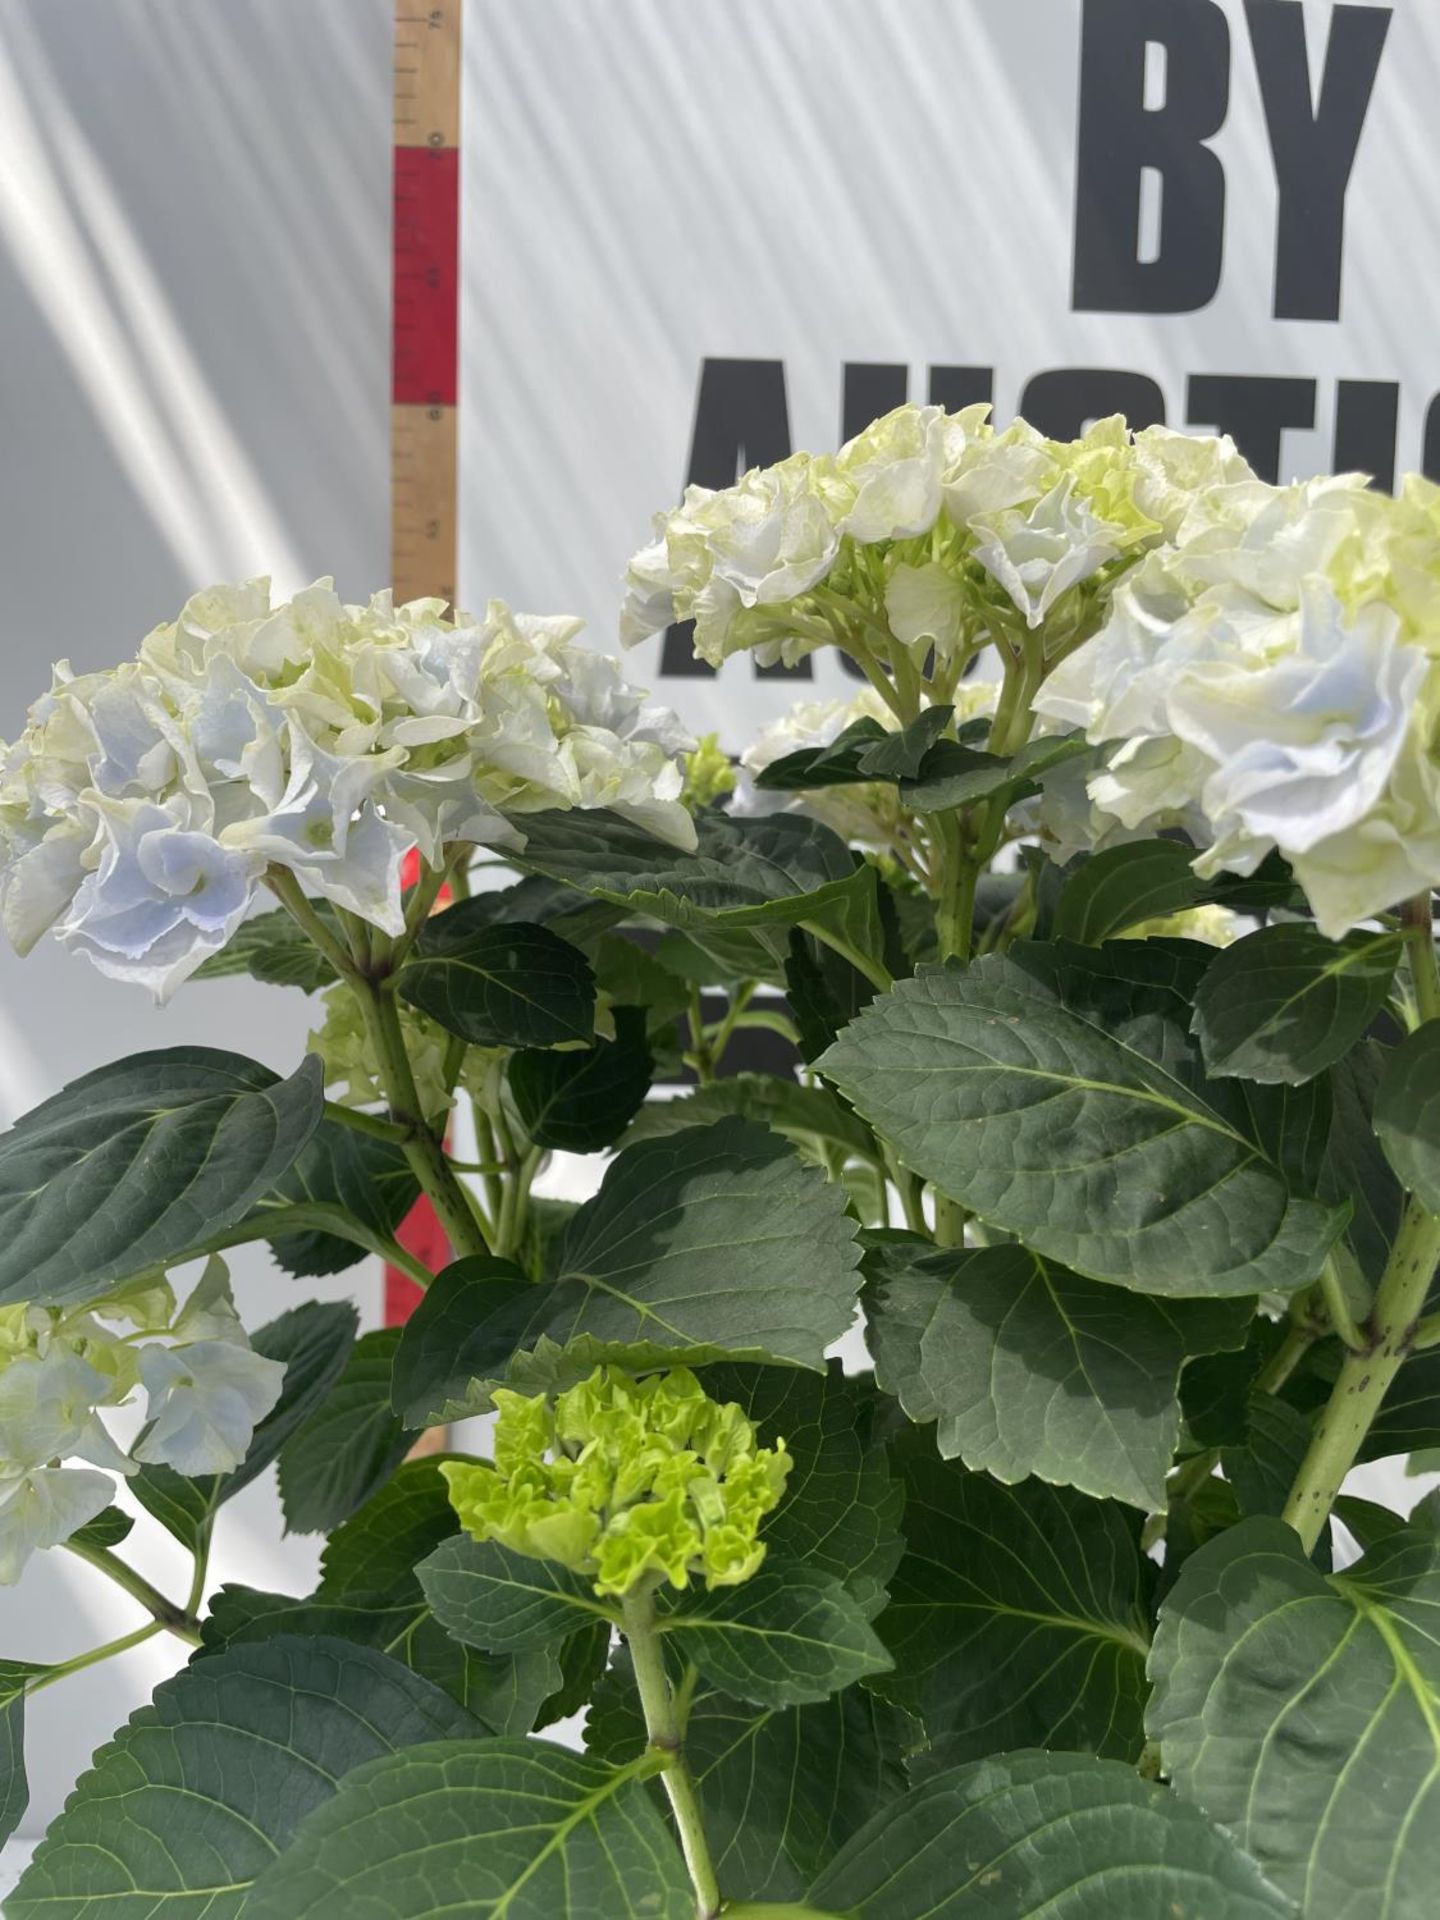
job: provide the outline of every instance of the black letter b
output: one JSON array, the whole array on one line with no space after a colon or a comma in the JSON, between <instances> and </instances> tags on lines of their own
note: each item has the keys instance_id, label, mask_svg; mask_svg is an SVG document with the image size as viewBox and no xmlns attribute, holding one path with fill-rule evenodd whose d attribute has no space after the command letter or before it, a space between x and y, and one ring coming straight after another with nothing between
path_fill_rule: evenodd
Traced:
<instances>
[{"instance_id":1,"label":"black letter b","mask_svg":"<svg viewBox=\"0 0 1440 1920\"><path fill-rule=\"evenodd\" d=\"M1082 28L1072 304L1076 310L1169 313L1193 311L1212 299L1220 283L1226 180L1219 158L1203 144L1223 123L1228 105L1229 31L1225 16L1210 0L1085 0ZM1160 234L1155 259L1139 257L1142 171L1151 170L1161 179ZM1158 43L1165 50L1165 97L1162 105L1145 108L1146 47Z\"/></svg>"}]
</instances>

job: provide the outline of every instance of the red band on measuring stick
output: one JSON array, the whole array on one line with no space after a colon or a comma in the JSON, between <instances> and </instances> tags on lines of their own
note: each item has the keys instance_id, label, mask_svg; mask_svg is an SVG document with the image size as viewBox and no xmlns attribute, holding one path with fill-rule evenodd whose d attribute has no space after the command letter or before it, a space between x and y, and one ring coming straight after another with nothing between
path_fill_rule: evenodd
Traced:
<instances>
[{"instance_id":1,"label":"red band on measuring stick","mask_svg":"<svg viewBox=\"0 0 1440 1920\"><path fill-rule=\"evenodd\" d=\"M454 406L458 381L458 253L459 153L454 147L396 147L394 151L393 325L392 398L395 405Z\"/></svg>"}]
</instances>

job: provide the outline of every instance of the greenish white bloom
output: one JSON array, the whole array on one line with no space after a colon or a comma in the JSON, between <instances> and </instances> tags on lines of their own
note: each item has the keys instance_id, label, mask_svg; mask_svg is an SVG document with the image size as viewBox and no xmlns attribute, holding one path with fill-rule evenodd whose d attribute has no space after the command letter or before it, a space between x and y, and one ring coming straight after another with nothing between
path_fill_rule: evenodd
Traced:
<instances>
[{"instance_id":1,"label":"greenish white bloom","mask_svg":"<svg viewBox=\"0 0 1440 1920\"><path fill-rule=\"evenodd\" d=\"M186 1303L178 1310L168 1282L159 1274L144 1275L97 1301L74 1310L22 1305L0 1309L0 1584L15 1579L33 1550L58 1544L108 1504L115 1490L111 1474L129 1475L141 1463L160 1463L186 1475L225 1473L242 1463L256 1427L280 1397L286 1366L253 1352L235 1309L223 1260L212 1257ZM146 1395L146 1426L128 1454L117 1445L101 1414L127 1404L139 1390ZM88 1462L85 1468L55 1463Z\"/></svg>"},{"instance_id":2,"label":"greenish white bloom","mask_svg":"<svg viewBox=\"0 0 1440 1920\"><path fill-rule=\"evenodd\" d=\"M739 1584L757 1571L766 1550L756 1536L762 1519L780 1502L791 1463L783 1441L758 1448L753 1424L738 1404L713 1402L687 1368L637 1380L616 1368L600 1367L583 1383L552 1398L497 1390L493 1464L447 1460L442 1467L460 1523L474 1536L592 1577L598 1596L623 1595L642 1583L665 1580L680 1589L701 1578L708 1588Z\"/></svg>"},{"instance_id":3,"label":"greenish white bloom","mask_svg":"<svg viewBox=\"0 0 1440 1920\"><path fill-rule=\"evenodd\" d=\"M436 866L455 843L520 848L522 814L540 809L609 807L680 847L694 844L676 756L691 742L670 712L647 704L611 661L576 643L579 621L519 614L493 601L479 620L427 599L396 608L385 593L363 606L344 606L326 580L274 607L264 580L202 592L142 642L137 659L110 672L76 677L62 664L18 743L0 750L0 923L22 953L49 929L108 973L146 984L162 999L234 934L268 866L286 870L305 888L394 935L402 931L401 866L412 849Z\"/></svg>"},{"instance_id":4,"label":"greenish white bloom","mask_svg":"<svg viewBox=\"0 0 1440 1920\"><path fill-rule=\"evenodd\" d=\"M1434 624L1440 575L1440 526L1431 492L1415 481L1393 502L1343 475L1276 489L1254 480L1222 484L1196 496L1167 547L1150 553L1116 595L1106 626L1055 669L1035 702L1046 722L1080 726L1104 753L1085 790L1096 811L1095 845L1115 826L1135 833L1181 824L1199 847L1197 872L1251 872L1275 848L1289 860L1323 931L1334 937L1440 880L1440 753L1440 632Z\"/></svg>"},{"instance_id":5,"label":"greenish white bloom","mask_svg":"<svg viewBox=\"0 0 1440 1920\"><path fill-rule=\"evenodd\" d=\"M147 1426L132 1452L136 1461L162 1463L187 1476L232 1472L245 1458L256 1426L278 1401L286 1370L285 1364L224 1338L173 1347L156 1343L139 1349L140 1374L147 1396Z\"/></svg>"}]
</instances>

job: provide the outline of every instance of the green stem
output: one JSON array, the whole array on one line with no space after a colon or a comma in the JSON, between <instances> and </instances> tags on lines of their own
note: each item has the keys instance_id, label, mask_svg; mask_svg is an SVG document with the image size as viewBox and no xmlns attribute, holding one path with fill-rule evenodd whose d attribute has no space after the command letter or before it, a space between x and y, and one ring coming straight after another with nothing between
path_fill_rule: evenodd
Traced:
<instances>
[{"instance_id":1,"label":"green stem","mask_svg":"<svg viewBox=\"0 0 1440 1920\"><path fill-rule=\"evenodd\" d=\"M1412 1351L1420 1315L1440 1257L1440 1219L1412 1199L1407 1207L1379 1285L1369 1327L1370 1343L1365 1351L1348 1353L1291 1491L1283 1516L1299 1535L1307 1552L1313 1551L1344 1480L1356 1460L1392 1380Z\"/></svg>"},{"instance_id":2,"label":"green stem","mask_svg":"<svg viewBox=\"0 0 1440 1920\"><path fill-rule=\"evenodd\" d=\"M710 1855L695 1787L684 1756L682 1727L674 1695L665 1669L652 1588L632 1590L622 1601L622 1630L631 1653L649 1744L665 1764L662 1776L696 1898L696 1920L713 1920L721 1913L721 1895Z\"/></svg>"},{"instance_id":3,"label":"green stem","mask_svg":"<svg viewBox=\"0 0 1440 1920\"><path fill-rule=\"evenodd\" d=\"M28 1684L25 1691L28 1696L105 1660L146 1642L166 1629L161 1621L153 1619L128 1633L54 1665Z\"/></svg>"},{"instance_id":4,"label":"green stem","mask_svg":"<svg viewBox=\"0 0 1440 1920\"><path fill-rule=\"evenodd\" d=\"M716 1068L720 1066L738 1022L744 1014L757 988L757 981L743 981L738 983L724 1017L718 1024L709 1043L711 1061Z\"/></svg>"},{"instance_id":5,"label":"green stem","mask_svg":"<svg viewBox=\"0 0 1440 1920\"><path fill-rule=\"evenodd\" d=\"M326 1118L350 1130L367 1136L403 1146L411 1136L406 1128L382 1117L327 1100L324 1109Z\"/></svg>"},{"instance_id":6,"label":"green stem","mask_svg":"<svg viewBox=\"0 0 1440 1920\"><path fill-rule=\"evenodd\" d=\"M1419 1018L1422 1023L1440 1017L1440 965L1437 959L1431 894L1426 892L1411 898L1402 910Z\"/></svg>"},{"instance_id":7,"label":"green stem","mask_svg":"<svg viewBox=\"0 0 1440 1920\"><path fill-rule=\"evenodd\" d=\"M936 1244L943 1248L959 1248L964 1246L968 1214L964 1206L933 1188Z\"/></svg>"},{"instance_id":8,"label":"green stem","mask_svg":"<svg viewBox=\"0 0 1440 1920\"><path fill-rule=\"evenodd\" d=\"M317 912L292 873L287 868L271 865L265 872L265 882L319 950L343 978L353 981L356 977L356 967L353 955Z\"/></svg>"},{"instance_id":9,"label":"green stem","mask_svg":"<svg viewBox=\"0 0 1440 1920\"><path fill-rule=\"evenodd\" d=\"M845 958L880 991L888 991L894 984L893 977L878 956L868 955L844 938L831 932L822 923L806 920L799 923L803 930Z\"/></svg>"},{"instance_id":10,"label":"green stem","mask_svg":"<svg viewBox=\"0 0 1440 1920\"><path fill-rule=\"evenodd\" d=\"M213 1535L213 1514L202 1523L196 1545L191 1583L185 1604L185 1612L192 1617L198 1618L203 1603Z\"/></svg>"},{"instance_id":11,"label":"green stem","mask_svg":"<svg viewBox=\"0 0 1440 1920\"><path fill-rule=\"evenodd\" d=\"M355 988L381 1084L385 1090L392 1120L409 1133L403 1151L422 1188L432 1202L441 1225L457 1258L491 1252L486 1236L438 1140L423 1116L394 996L371 979L357 978Z\"/></svg>"},{"instance_id":12,"label":"green stem","mask_svg":"<svg viewBox=\"0 0 1440 1920\"><path fill-rule=\"evenodd\" d=\"M1368 1345L1367 1337L1355 1321L1347 1300L1333 1250L1327 1257L1317 1284L1331 1328L1346 1347L1353 1351L1363 1351Z\"/></svg>"},{"instance_id":13,"label":"green stem","mask_svg":"<svg viewBox=\"0 0 1440 1920\"><path fill-rule=\"evenodd\" d=\"M106 1548L90 1545L73 1539L64 1543L68 1550L103 1572L142 1606L151 1616L156 1629L164 1629L193 1644L199 1645L201 1637L198 1623L189 1612L177 1606L134 1569Z\"/></svg>"},{"instance_id":14,"label":"green stem","mask_svg":"<svg viewBox=\"0 0 1440 1920\"><path fill-rule=\"evenodd\" d=\"M972 949L974 910L980 865L965 845L961 821L954 812L940 816L938 827L939 896L937 901L936 926L939 957L943 961L953 957L968 960Z\"/></svg>"},{"instance_id":15,"label":"green stem","mask_svg":"<svg viewBox=\"0 0 1440 1920\"><path fill-rule=\"evenodd\" d=\"M384 1261L402 1269L423 1288L434 1278L430 1270L394 1238L364 1225L344 1208L330 1203L298 1203L260 1211L233 1227L215 1235L190 1251L190 1257L260 1240L271 1241L287 1233L307 1231L324 1232L349 1241Z\"/></svg>"},{"instance_id":16,"label":"green stem","mask_svg":"<svg viewBox=\"0 0 1440 1920\"><path fill-rule=\"evenodd\" d=\"M1317 1336L1314 1326L1302 1321L1295 1321L1290 1324L1280 1345L1255 1378L1253 1392L1276 1394L1288 1381L1301 1360L1314 1344Z\"/></svg>"},{"instance_id":17,"label":"green stem","mask_svg":"<svg viewBox=\"0 0 1440 1920\"><path fill-rule=\"evenodd\" d=\"M911 1231L921 1235L929 1233L923 1209L922 1185L917 1176L902 1166L894 1152L887 1145L884 1149L884 1160L887 1173L899 1196L907 1227Z\"/></svg>"},{"instance_id":18,"label":"green stem","mask_svg":"<svg viewBox=\"0 0 1440 1920\"><path fill-rule=\"evenodd\" d=\"M426 923L445 884L459 849L453 849L438 867L425 866L405 905L405 931L397 940L391 955L392 970L398 970L405 960Z\"/></svg>"}]
</instances>

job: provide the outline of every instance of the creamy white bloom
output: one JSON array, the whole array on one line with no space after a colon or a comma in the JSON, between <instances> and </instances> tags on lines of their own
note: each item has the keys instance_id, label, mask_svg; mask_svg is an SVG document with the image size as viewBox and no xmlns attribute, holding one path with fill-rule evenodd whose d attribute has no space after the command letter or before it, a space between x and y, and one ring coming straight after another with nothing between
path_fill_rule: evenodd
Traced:
<instances>
[{"instance_id":1,"label":"creamy white bloom","mask_svg":"<svg viewBox=\"0 0 1440 1920\"><path fill-rule=\"evenodd\" d=\"M55 1459L78 1458L113 1471L130 1471L129 1462L113 1441L94 1409L113 1400L114 1382L69 1347L55 1343L46 1350L19 1354L0 1367L0 1474L24 1472Z\"/></svg>"},{"instance_id":2,"label":"creamy white bloom","mask_svg":"<svg viewBox=\"0 0 1440 1920\"><path fill-rule=\"evenodd\" d=\"M1429 662L1421 650L1397 644L1398 618L1387 608L1372 604L1347 621L1337 598L1323 581L1313 578L1305 583L1294 650L1264 665L1213 661L1179 678L1166 704L1174 735L1213 763L1199 798L1219 840L1232 844L1231 865L1242 841L1249 841L1257 861L1273 844L1294 855L1356 824L1379 800L1403 750Z\"/></svg>"},{"instance_id":3,"label":"creamy white bloom","mask_svg":"<svg viewBox=\"0 0 1440 1920\"><path fill-rule=\"evenodd\" d=\"M947 418L940 406L903 405L872 423L844 445L835 461L835 472L844 506L838 523L839 531L864 544L911 537L931 531L942 505L942 479L947 459Z\"/></svg>"},{"instance_id":4,"label":"creamy white bloom","mask_svg":"<svg viewBox=\"0 0 1440 1920\"><path fill-rule=\"evenodd\" d=\"M1111 527L1099 520L1077 493L1075 477L1067 474L1031 505L974 516L968 524L978 537L976 556L1007 593L1032 629L1040 626L1062 594L1097 571L1121 550Z\"/></svg>"},{"instance_id":5,"label":"creamy white bloom","mask_svg":"<svg viewBox=\"0 0 1440 1920\"><path fill-rule=\"evenodd\" d=\"M40 1467L12 1476L0 1472L0 1585L15 1584L32 1553L61 1544L105 1509L112 1499L114 1484L106 1474L86 1469Z\"/></svg>"},{"instance_id":6,"label":"creamy white bloom","mask_svg":"<svg viewBox=\"0 0 1440 1920\"><path fill-rule=\"evenodd\" d=\"M1440 577L1440 525L1425 494L1411 489L1395 503L1343 475L1280 488L1229 479L1194 497L1170 546L1150 554L1117 593L1104 629L1057 667L1035 702L1048 724L1079 725L1104 754L1086 786L1098 833L1182 825L1200 850L1196 870L1250 872L1274 849L1289 860L1323 931L1334 936L1440 880L1439 778L1434 717L1440 706L1440 653L1424 612L1440 603L1425 587L1426 570Z\"/></svg>"},{"instance_id":7,"label":"creamy white bloom","mask_svg":"<svg viewBox=\"0 0 1440 1920\"><path fill-rule=\"evenodd\" d=\"M257 1425L279 1400L286 1367L228 1339L196 1341L176 1348L158 1344L141 1346L138 1355L141 1379L147 1394L147 1427L132 1451L136 1461L164 1464L187 1476L226 1473L241 1465Z\"/></svg>"},{"instance_id":8,"label":"creamy white bloom","mask_svg":"<svg viewBox=\"0 0 1440 1920\"><path fill-rule=\"evenodd\" d=\"M402 930L400 867L413 849L435 865L456 842L519 848L524 835L511 816L543 808L612 806L680 845L693 844L693 824L680 802L679 725L576 639L579 621L517 614L495 601L478 621L429 599L397 608L385 593L363 606L345 606L325 580L273 608L265 581L196 594L175 621L146 635L136 660L107 673L76 677L62 666L16 745L0 749L0 922L22 952L49 928L107 972L144 982L162 998L229 938L248 910L268 865L288 870L305 888L393 934Z\"/></svg>"}]
</instances>

